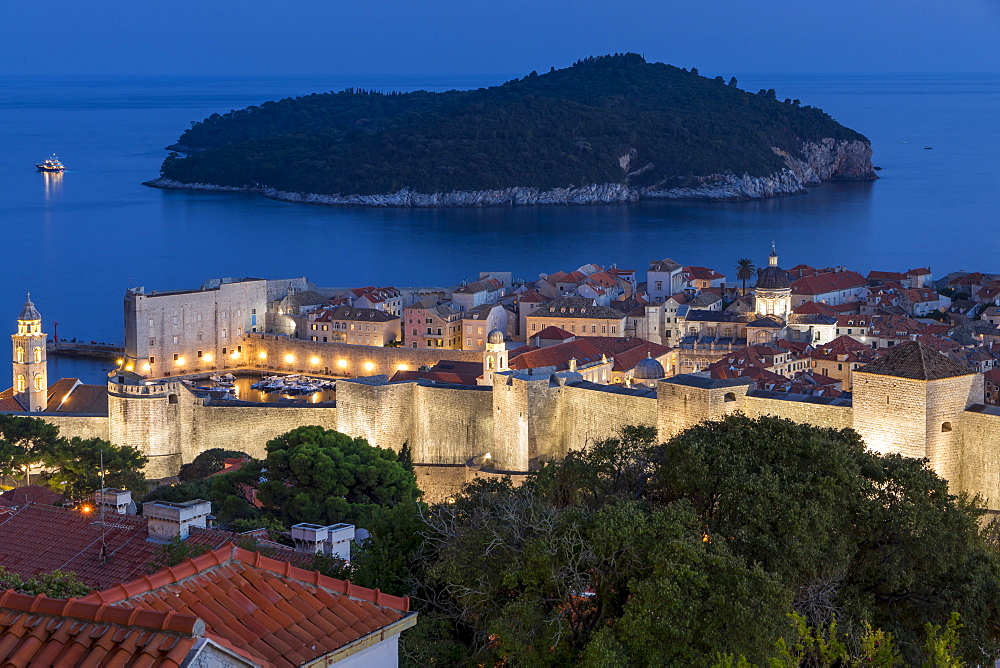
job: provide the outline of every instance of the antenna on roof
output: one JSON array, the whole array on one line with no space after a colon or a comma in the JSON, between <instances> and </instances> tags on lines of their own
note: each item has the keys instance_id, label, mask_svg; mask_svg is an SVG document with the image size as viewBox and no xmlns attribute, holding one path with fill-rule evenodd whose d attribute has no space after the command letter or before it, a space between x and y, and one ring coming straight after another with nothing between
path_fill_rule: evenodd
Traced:
<instances>
[{"instance_id":1,"label":"antenna on roof","mask_svg":"<svg viewBox=\"0 0 1000 668\"><path fill-rule=\"evenodd\" d=\"M101 527L101 545L100 558L102 566L107 561L106 538L106 525L104 520L105 510L104 496L105 482L105 477L103 459L103 446L100 451L100 468L101 490L102 497L101 500L100 519Z\"/></svg>"}]
</instances>

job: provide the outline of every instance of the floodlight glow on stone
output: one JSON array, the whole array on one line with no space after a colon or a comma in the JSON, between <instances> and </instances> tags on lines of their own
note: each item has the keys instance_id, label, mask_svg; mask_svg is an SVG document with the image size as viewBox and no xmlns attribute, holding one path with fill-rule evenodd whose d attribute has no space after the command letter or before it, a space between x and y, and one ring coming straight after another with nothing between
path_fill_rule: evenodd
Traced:
<instances>
[{"instance_id":1,"label":"floodlight glow on stone","mask_svg":"<svg viewBox=\"0 0 1000 668\"><path fill-rule=\"evenodd\" d=\"M204 361L208 362L212 362L214 358L212 354L210 353L204 355Z\"/></svg>"},{"instance_id":2,"label":"floodlight glow on stone","mask_svg":"<svg viewBox=\"0 0 1000 668\"><path fill-rule=\"evenodd\" d=\"M341 368L346 368L348 364L348 363L346 359L342 359L337 362L337 365Z\"/></svg>"},{"instance_id":3,"label":"floodlight glow on stone","mask_svg":"<svg viewBox=\"0 0 1000 668\"><path fill-rule=\"evenodd\" d=\"M284 359L286 363L292 363L295 361L295 357L291 354L287 354Z\"/></svg>"},{"instance_id":4,"label":"floodlight glow on stone","mask_svg":"<svg viewBox=\"0 0 1000 668\"><path fill-rule=\"evenodd\" d=\"M320 360L319 358L314 356L310 360L311 364L316 365L320 364Z\"/></svg>"},{"instance_id":5,"label":"floodlight glow on stone","mask_svg":"<svg viewBox=\"0 0 1000 668\"><path fill-rule=\"evenodd\" d=\"M371 371L374 367L374 364L371 362L366 362L364 365L364 369L367 371Z\"/></svg>"},{"instance_id":6,"label":"floodlight glow on stone","mask_svg":"<svg viewBox=\"0 0 1000 668\"><path fill-rule=\"evenodd\" d=\"M263 360L266 359L267 359L267 354L265 351L261 351L258 355L259 359Z\"/></svg>"}]
</instances>

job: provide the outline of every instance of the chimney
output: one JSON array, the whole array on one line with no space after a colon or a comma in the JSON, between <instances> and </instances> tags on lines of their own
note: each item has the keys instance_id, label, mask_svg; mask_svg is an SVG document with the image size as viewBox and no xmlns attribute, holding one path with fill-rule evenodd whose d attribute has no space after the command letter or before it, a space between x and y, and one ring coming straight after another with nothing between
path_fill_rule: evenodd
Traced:
<instances>
[{"instance_id":1,"label":"chimney","mask_svg":"<svg viewBox=\"0 0 1000 668\"><path fill-rule=\"evenodd\" d=\"M105 488L95 492L95 505L103 509L106 514L135 515L137 510L136 506L131 497L131 491L112 488Z\"/></svg>"},{"instance_id":2,"label":"chimney","mask_svg":"<svg viewBox=\"0 0 1000 668\"><path fill-rule=\"evenodd\" d=\"M343 523L327 526L304 523L291 526L291 537L297 551L313 554L320 554L350 562L350 544L355 536L355 526Z\"/></svg>"},{"instance_id":3,"label":"chimney","mask_svg":"<svg viewBox=\"0 0 1000 668\"><path fill-rule=\"evenodd\" d=\"M577 369L577 362L576 358L571 358L569 361L569 366L568 370L571 372L575 372Z\"/></svg>"},{"instance_id":4,"label":"chimney","mask_svg":"<svg viewBox=\"0 0 1000 668\"><path fill-rule=\"evenodd\" d=\"M143 503L143 514L147 521L148 534L150 539L167 541L178 536L183 540L189 536L191 527L207 528L207 521L211 511L211 504L208 500L196 499L181 503L162 501Z\"/></svg>"}]
</instances>

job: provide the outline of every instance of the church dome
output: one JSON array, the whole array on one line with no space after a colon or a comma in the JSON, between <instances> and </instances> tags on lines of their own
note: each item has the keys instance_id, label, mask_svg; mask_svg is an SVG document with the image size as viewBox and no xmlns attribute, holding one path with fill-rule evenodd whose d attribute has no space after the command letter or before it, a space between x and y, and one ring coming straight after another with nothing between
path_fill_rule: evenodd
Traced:
<instances>
[{"instance_id":1,"label":"church dome","mask_svg":"<svg viewBox=\"0 0 1000 668\"><path fill-rule=\"evenodd\" d=\"M17 319L21 321L36 320L41 320L41 316L30 299L30 293L28 293L27 299L21 312Z\"/></svg>"},{"instance_id":2,"label":"church dome","mask_svg":"<svg viewBox=\"0 0 1000 668\"><path fill-rule=\"evenodd\" d=\"M758 279L755 286L758 289L772 290L785 289L790 289L790 282L787 273L776 266L769 266L758 271Z\"/></svg>"},{"instance_id":3,"label":"church dome","mask_svg":"<svg viewBox=\"0 0 1000 668\"><path fill-rule=\"evenodd\" d=\"M636 380L656 380L665 378L665 372L661 362L648 356L636 365L633 377Z\"/></svg>"},{"instance_id":4,"label":"church dome","mask_svg":"<svg viewBox=\"0 0 1000 668\"><path fill-rule=\"evenodd\" d=\"M491 330L488 335L488 343L493 344L503 344L505 341L505 337L503 332L497 329Z\"/></svg>"},{"instance_id":5,"label":"church dome","mask_svg":"<svg viewBox=\"0 0 1000 668\"><path fill-rule=\"evenodd\" d=\"M769 266L758 271L758 277L755 287L756 289L771 290L785 290L791 287L789 278L786 272L781 269L778 265L778 257L772 243L772 252L769 258Z\"/></svg>"}]
</instances>

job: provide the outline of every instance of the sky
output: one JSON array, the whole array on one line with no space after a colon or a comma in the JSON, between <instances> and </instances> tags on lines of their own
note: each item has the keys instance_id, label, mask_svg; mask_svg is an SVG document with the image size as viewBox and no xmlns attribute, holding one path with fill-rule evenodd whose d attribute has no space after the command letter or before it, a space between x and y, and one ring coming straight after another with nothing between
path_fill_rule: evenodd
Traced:
<instances>
[{"instance_id":1,"label":"sky","mask_svg":"<svg viewBox=\"0 0 1000 668\"><path fill-rule=\"evenodd\" d=\"M0 0L0 75L191 75L446 74L519 73L565 66L587 55L631 51L682 67L697 67L702 74L756 73L1000 72L1000 0L841 0L830 2L761 0L639 1L553 0L352 0L48 0Z\"/></svg>"}]
</instances>

